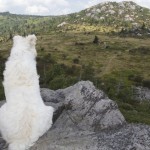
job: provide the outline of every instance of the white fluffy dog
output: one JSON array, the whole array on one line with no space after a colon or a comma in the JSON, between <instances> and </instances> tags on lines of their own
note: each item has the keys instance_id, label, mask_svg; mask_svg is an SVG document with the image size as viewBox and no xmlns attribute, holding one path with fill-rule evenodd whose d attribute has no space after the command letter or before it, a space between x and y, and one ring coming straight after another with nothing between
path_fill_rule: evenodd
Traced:
<instances>
[{"instance_id":1,"label":"white fluffy dog","mask_svg":"<svg viewBox=\"0 0 150 150\"><path fill-rule=\"evenodd\" d=\"M36 35L30 35L26 37L16 36L13 39L14 44L7 62L6 63L6 67L4 73L4 80L3 84L5 90L6 102L0 109L0 130L3 137L9 144L9 150L24 150L29 149L29 147L33 145L35 141L37 141L39 137L43 135L52 125L53 109L51 106L45 106L40 94L39 80L39 76L37 74L36 63L35 59L37 54L35 49L36 41Z\"/></svg>"}]
</instances>

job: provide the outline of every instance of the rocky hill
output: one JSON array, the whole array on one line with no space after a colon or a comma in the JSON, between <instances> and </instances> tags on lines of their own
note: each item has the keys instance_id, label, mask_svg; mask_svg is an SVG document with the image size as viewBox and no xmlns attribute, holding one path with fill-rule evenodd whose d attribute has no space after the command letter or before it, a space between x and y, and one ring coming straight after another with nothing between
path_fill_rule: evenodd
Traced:
<instances>
[{"instance_id":1,"label":"rocky hill","mask_svg":"<svg viewBox=\"0 0 150 150\"><path fill-rule=\"evenodd\" d=\"M121 26L125 26L129 24L130 25L135 26L139 26L143 23L150 25L149 23L150 19L149 18L150 14L150 10L147 8L142 7L131 1L124 1L119 3L115 2L109 2L101 3L92 7L87 9L80 12L75 15L75 17L79 22L79 20L83 22L88 20L92 22L94 20L100 23L108 25Z\"/></svg>"},{"instance_id":2,"label":"rocky hill","mask_svg":"<svg viewBox=\"0 0 150 150\"><path fill-rule=\"evenodd\" d=\"M54 123L51 129L30 149L33 150L65 150L63 149L72 150L133 150L150 150L150 126L138 124L128 124L119 110L117 104L113 101L108 98L103 91L96 89L91 82L87 81L82 81L74 85L65 89L54 91L47 89L42 89L41 93L46 105L50 105L54 107L56 111L54 115ZM7 146L1 138L0 143L0 149L7 149Z\"/></svg>"},{"instance_id":3,"label":"rocky hill","mask_svg":"<svg viewBox=\"0 0 150 150\"><path fill-rule=\"evenodd\" d=\"M69 25L73 26L72 28L68 28L66 29L72 30L74 26L78 25L86 25L84 26L91 25L98 26L112 27L110 31L119 30L122 28L138 28L143 26L149 28L150 26L150 9L142 7L131 1L125 1L120 3L114 2L108 2L102 3L81 11L77 13L73 13L68 15L60 16L38 16L18 15L12 14L8 12L0 13L0 37L4 36L4 35L12 37L11 36L10 34L16 34L16 33L20 34L25 35L29 33L37 33L39 34L44 32L46 33L51 31L55 31L58 26L64 22L69 26Z\"/></svg>"}]
</instances>

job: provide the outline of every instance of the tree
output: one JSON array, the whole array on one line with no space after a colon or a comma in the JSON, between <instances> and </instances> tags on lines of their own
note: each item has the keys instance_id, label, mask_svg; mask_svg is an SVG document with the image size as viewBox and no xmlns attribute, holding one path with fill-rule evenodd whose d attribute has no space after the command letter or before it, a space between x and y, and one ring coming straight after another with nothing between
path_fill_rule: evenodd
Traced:
<instances>
[{"instance_id":1,"label":"tree","mask_svg":"<svg viewBox=\"0 0 150 150\"><path fill-rule=\"evenodd\" d=\"M146 26L144 22L143 21L143 25L141 27L142 30L145 30Z\"/></svg>"},{"instance_id":2,"label":"tree","mask_svg":"<svg viewBox=\"0 0 150 150\"><path fill-rule=\"evenodd\" d=\"M94 44L99 44L99 39L96 35L93 41Z\"/></svg>"},{"instance_id":3,"label":"tree","mask_svg":"<svg viewBox=\"0 0 150 150\"><path fill-rule=\"evenodd\" d=\"M9 37L10 41L13 37L12 33L10 33Z\"/></svg>"}]
</instances>

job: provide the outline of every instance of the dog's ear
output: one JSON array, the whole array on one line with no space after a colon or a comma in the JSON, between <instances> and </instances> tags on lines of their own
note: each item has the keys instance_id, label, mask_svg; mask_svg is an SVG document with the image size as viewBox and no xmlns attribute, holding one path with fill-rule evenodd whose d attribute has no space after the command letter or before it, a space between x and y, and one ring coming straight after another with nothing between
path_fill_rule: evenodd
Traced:
<instances>
[{"instance_id":1,"label":"dog's ear","mask_svg":"<svg viewBox=\"0 0 150 150\"><path fill-rule=\"evenodd\" d=\"M36 45L36 41L37 39L35 35L33 34L34 35L29 35L26 37L29 42L31 46L35 46Z\"/></svg>"},{"instance_id":2,"label":"dog's ear","mask_svg":"<svg viewBox=\"0 0 150 150\"><path fill-rule=\"evenodd\" d=\"M16 36L14 36L13 39L13 43L16 44L22 37L18 35Z\"/></svg>"}]
</instances>

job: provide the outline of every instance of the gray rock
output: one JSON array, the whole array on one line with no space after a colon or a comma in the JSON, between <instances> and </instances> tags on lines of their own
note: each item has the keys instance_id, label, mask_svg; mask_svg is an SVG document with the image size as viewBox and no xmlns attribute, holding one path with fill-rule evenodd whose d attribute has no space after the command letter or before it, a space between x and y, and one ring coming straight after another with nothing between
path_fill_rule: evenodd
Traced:
<instances>
[{"instance_id":1,"label":"gray rock","mask_svg":"<svg viewBox=\"0 0 150 150\"><path fill-rule=\"evenodd\" d=\"M63 95L62 90L57 90L57 92L54 91L49 89L43 88L41 90L41 95L45 102L51 102L55 103L62 102L65 98L64 93Z\"/></svg>"},{"instance_id":2,"label":"gray rock","mask_svg":"<svg viewBox=\"0 0 150 150\"><path fill-rule=\"evenodd\" d=\"M118 109L118 107L116 103L108 98L104 93L103 91L97 90L91 82L87 81L85 82L83 81L78 83L73 86L66 88L66 89L54 91L46 89L42 89L41 91L44 101L49 102L47 101L51 102L53 101L57 104L61 102L64 106L64 110L54 125L57 128L61 129L62 131L75 129L77 130L81 129L87 131L87 130L92 131L98 131L103 129L112 128L116 126L121 125L125 123L125 120L123 116ZM65 126L61 126L64 122Z\"/></svg>"},{"instance_id":3,"label":"gray rock","mask_svg":"<svg viewBox=\"0 0 150 150\"><path fill-rule=\"evenodd\" d=\"M7 150L8 145L6 143L2 138L0 134L0 150Z\"/></svg>"},{"instance_id":4,"label":"gray rock","mask_svg":"<svg viewBox=\"0 0 150 150\"><path fill-rule=\"evenodd\" d=\"M47 89L41 89L41 94L46 105L50 105L55 108L54 123L52 127L44 136L40 138L37 142L30 150L150 150L150 126L142 125L131 124L127 124L123 116L120 112L116 103L108 98L103 91L97 90L91 82L87 81L85 82L83 81L65 89L54 91ZM4 141L0 141L0 149L4 149L7 145Z\"/></svg>"},{"instance_id":5,"label":"gray rock","mask_svg":"<svg viewBox=\"0 0 150 150\"><path fill-rule=\"evenodd\" d=\"M0 102L0 107L6 102L3 100L1 101Z\"/></svg>"},{"instance_id":6,"label":"gray rock","mask_svg":"<svg viewBox=\"0 0 150 150\"><path fill-rule=\"evenodd\" d=\"M85 131L87 132L81 131L77 131L72 134L68 134L64 132L63 134L58 132L54 132L54 129L50 130L43 138L41 138L31 150L150 150L150 126L129 124L129 125L122 126L121 128L117 128L109 130L104 130L100 132L92 133L94 132Z\"/></svg>"},{"instance_id":7,"label":"gray rock","mask_svg":"<svg viewBox=\"0 0 150 150\"><path fill-rule=\"evenodd\" d=\"M135 99L140 100L138 101L149 100L150 102L150 89L145 87L140 87L142 86L138 87L135 87L133 88L134 94Z\"/></svg>"}]
</instances>

